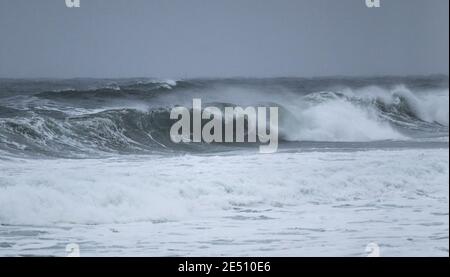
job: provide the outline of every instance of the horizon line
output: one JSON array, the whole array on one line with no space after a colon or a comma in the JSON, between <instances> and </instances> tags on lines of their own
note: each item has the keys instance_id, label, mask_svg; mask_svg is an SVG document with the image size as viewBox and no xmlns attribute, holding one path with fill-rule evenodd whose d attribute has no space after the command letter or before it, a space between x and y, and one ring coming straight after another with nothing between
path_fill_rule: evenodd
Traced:
<instances>
[{"instance_id":1,"label":"horizon line","mask_svg":"<svg viewBox=\"0 0 450 277\"><path fill-rule=\"evenodd\" d=\"M309 79L332 78L372 78L395 77L399 78L422 77L444 77L449 78L449 73L427 73L425 74L384 74L362 75L341 74L331 75L323 75L299 76L295 75L275 76L246 76L242 75L224 76L209 76L187 77L168 77L146 76L108 77L89 77L85 76L67 77L53 77L49 76L29 77L16 77L0 76L0 79L21 80L66 80L89 79L103 80L112 79L145 79L168 80L179 80L212 79L280 79L284 78L289 79Z\"/></svg>"}]
</instances>

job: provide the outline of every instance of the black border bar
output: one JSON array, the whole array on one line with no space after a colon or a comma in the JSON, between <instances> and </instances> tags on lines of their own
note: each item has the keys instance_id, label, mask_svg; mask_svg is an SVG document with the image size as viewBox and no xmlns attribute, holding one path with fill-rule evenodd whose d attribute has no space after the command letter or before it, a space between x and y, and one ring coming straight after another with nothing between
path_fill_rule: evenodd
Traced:
<instances>
[{"instance_id":1,"label":"black border bar","mask_svg":"<svg viewBox=\"0 0 450 277\"><path fill-rule=\"evenodd\" d=\"M58 258L32 257L22 257L20 258L0 258L0 275L21 273L30 274L43 274L54 273L60 276L69 274L74 275L102 273L127 274L172 274L189 275L193 273L200 276L240 274L266 275L271 274L310 274L334 274L338 273L359 275L364 274L402 274L406 273L421 274L449 274L449 258L314 258L285 258L261 257L241 258L237 257L209 258L191 258L187 257L165 258ZM202 271L179 271L182 264L186 266L186 262L190 265L212 264L209 275ZM230 265L233 265L233 270L223 271L226 264L230 270ZM263 268L266 262L270 267ZM239 261L241 266L238 266Z\"/></svg>"}]
</instances>

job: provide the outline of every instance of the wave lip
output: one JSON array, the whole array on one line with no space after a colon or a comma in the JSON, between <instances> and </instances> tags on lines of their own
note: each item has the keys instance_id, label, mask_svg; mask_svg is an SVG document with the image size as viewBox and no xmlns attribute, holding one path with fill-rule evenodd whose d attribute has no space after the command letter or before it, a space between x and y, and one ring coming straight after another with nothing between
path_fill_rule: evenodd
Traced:
<instances>
[{"instance_id":1,"label":"wave lip","mask_svg":"<svg viewBox=\"0 0 450 277\"><path fill-rule=\"evenodd\" d=\"M347 88L333 92L327 91L308 94L299 101L293 104L288 104L287 108L290 112L290 117L286 121L284 134L287 140L338 141L365 141L388 140L408 140L415 137L411 130L423 131L422 135L437 133L448 133L448 118L449 114L448 95L448 90L432 91L416 95L404 86L397 86L391 90L383 89L379 87L372 86L356 90Z\"/></svg>"}]
</instances>

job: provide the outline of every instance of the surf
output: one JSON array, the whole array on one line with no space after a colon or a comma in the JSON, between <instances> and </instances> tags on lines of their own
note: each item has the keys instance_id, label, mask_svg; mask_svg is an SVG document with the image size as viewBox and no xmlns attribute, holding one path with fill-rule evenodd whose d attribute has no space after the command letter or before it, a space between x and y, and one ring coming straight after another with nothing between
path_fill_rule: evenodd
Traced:
<instances>
[{"instance_id":1,"label":"surf","mask_svg":"<svg viewBox=\"0 0 450 277\"><path fill-rule=\"evenodd\" d=\"M415 141L448 141L449 96L448 89L448 77L432 76L430 77L330 78L211 79L165 80L140 78L130 79L11 80L0 80L0 151L8 154L44 157L68 157L81 158L106 155L174 153L212 153L252 147L256 145L229 144L225 142L203 143L174 143L171 139L170 130L176 120L170 118L171 110L176 107L192 107L192 99L201 98L204 105L218 108L223 117L225 107L275 107L279 110L278 129L280 146L284 147L293 143L311 142L348 143L368 143L382 141L402 142ZM191 118L196 109L188 109ZM208 120L201 120L201 130ZM235 126L237 117L230 122ZM185 136L192 137L192 131ZM246 138L250 135L246 129Z\"/></svg>"}]
</instances>

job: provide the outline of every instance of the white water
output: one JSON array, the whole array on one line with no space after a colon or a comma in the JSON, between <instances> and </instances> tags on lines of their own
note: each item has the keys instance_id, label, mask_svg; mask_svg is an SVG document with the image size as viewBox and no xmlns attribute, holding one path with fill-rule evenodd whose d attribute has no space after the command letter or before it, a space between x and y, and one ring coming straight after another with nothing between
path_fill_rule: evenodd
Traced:
<instances>
[{"instance_id":1,"label":"white water","mask_svg":"<svg viewBox=\"0 0 450 277\"><path fill-rule=\"evenodd\" d=\"M336 99L309 107L296 113L297 120L293 123L283 126L282 131L285 135L285 139L293 141L360 141L393 140L404 140L408 138L391 127L389 123L380 119L377 114L376 110L370 107L359 107L345 100Z\"/></svg>"},{"instance_id":2,"label":"white water","mask_svg":"<svg viewBox=\"0 0 450 277\"><path fill-rule=\"evenodd\" d=\"M105 255L234 255L270 256L277 255L304 256L310 255L325 256L363 256L366 243L378 242L383 256L448 256L449 164L448 149L411 149L386 151L281 153L271 155L245 154L223 156L197 156L161 157L149 156L102 159L69 160L63 159L42 160L0 159L0 241L0 255L64 255L65 244L74 242L80 244L82 255L92 256Z\"/></svg>"},{"instance_id":3,"label":"white water","mask_svg":"<svg viewBox=\"0 0 450 277\"><path fill-rule=\"evenodd\" d=\"M346 89L338 90L339 96L334 92L321 92L308 95L301 99L285 101L282 102L292 116L283 122L280 129L285 139L293 141L366 141L389 140L406 140L411 139L392 125L392 118L387 118L387 114L382 114L379 108L375 106L375 101L379 101L385 105L399 109L399 105L403 99L413 115L418 119L428 123L437 123L448 127L449 111L449 91L426 91L420 94L415 94L403 86L399 86L391 90L384 89L373 86L357 90ZM404 125L408 123L412 125L416 123L408 122L399 122ZM398 110L399 115L403 114Z\"/></svg>"},{"instance_id":4,"label":"white water","mask_svg":"<svg viewBox=\"0 0 450 277\"><path fill-rule=\"evenodd\" d=\"M423 122L448 126L449 110L449 89L439 90L422 90L418 92L413 92L403 85L399 85L391 89L387 89L376 86L369 86L358 89L344 88L336 88L330 91L319 91L307 94L291 91L285 88L277 88L274 92L236 86L216 87L211 91L189 91L181 94L171 95L160 94L157 99L160 103L179 103L184 106L191 107L193 98L206 99L210 102L231 103L243 106L272 105L278 105L286 109L287 113L281 117L280 132L284 139L292 141L333 141L337 142L348 141L407 140L412 139L404 131L393 125L393 120L404 126L413 125ZM395 115L403 118L399 121L385 114L376 106L377 101L396 111ZM402 108L407 108L411 115L405 114Z\"/></svg>"}]
</instances>

